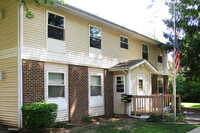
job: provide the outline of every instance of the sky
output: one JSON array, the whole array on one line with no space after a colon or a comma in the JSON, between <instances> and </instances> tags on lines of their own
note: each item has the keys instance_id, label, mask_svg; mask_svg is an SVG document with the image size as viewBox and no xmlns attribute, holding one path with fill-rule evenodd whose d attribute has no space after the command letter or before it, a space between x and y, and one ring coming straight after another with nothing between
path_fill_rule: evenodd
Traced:
<instances>
[{"instance_id":1,"label":"sky","mask_svg":"<svg viewBox=\"0 0 200 133\"><path fill-rule=\"evenodd\" d=\"M65 0L66 3L98 16L125 27L150 37L151 37L152 39L153 35L160 41L164 43L167 41L163 36L163 31L167 30L165 25L162 20L166 18L170 18L170 16L168 12L168 8L165 4L165 0L152 0L155 1L152 7L153 8L147 8L148 6L152 4L151 0Z\"/></svg>"}]
</instances>

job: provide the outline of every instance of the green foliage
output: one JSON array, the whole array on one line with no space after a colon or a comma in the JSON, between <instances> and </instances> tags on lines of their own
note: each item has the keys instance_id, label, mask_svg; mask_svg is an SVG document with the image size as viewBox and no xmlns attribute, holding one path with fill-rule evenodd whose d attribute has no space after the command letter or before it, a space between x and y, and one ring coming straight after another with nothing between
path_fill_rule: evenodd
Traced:
<instances>
[{"instance_id":1,"label":"green foliage","mask_svg":"<svg viewBox=\"0 0 200 133\"><path fill-rule=\"evenodd\" d=\"M55 122L57 115L58 105L53 103L47 103L43 101L40 101L42 102L28 104L24 104L21 109L22 111L23 116L23 120L25 124L25 125L30 132L37 133L44 132L46 129L47 128L52 126Z\"/></svg>"},{"instance_id":2,"label":"green foliage","mask_svg":"<svg viewBox=\"0 0 200 133\"><path fill-rule=\"evenodd\" d=\"M181 122L185 122L186 120L185 121L185 116L181 115L179 115L177 121Z\"/></svg>"},{"instance_id":3,"label":"green foliage","mask_svg":"<svg viewBox=\"0 0 200 133\"><path fill-rule=\"evenodd\" d=\"M49 5L54 6L55 6L56 2L57 1L58 1L62 4L65 4L64 0L40 0L42 1L38 0L28 0L34 4L36 5L34 6L40 7ZM22 4L25 12L26 10L26 17L30 19L33 19L34 18L34 14L30 11L27 4L27 0L17 0L21 6Z\"/></svg>"},{"instance_id":4,"label":"green foliage","mask_svg":"<svg viewBox=\"0 0 200 133\"><path fill-rule=\"evenodd\" d=\"M51 127L58 128L67 128L65 129L70 128L75 126L72 125L67 124L69 123L62 122L57 122Z\"/></svg>"},{"instance_id":5,"label":"green foliage","mask_svg":"<svg viewBox=\"0 0 200 133\"><path fill-rule=\"evenodd\" d=\"M88 115L82 118L82 122L93 122L91 120L92 118Z\"/></svg>"},{"instance_id":6,"label":"green foliage","mask_svg":"<svg viewBox=\"0 0 200 133\"><path fill-rule=\"evenodd\" d=\"M176 30L179 35L178 40L181 52L181 59L180 57L181 65L182 69L184 69L184 75L188 80L193 81L199 82L200 80L200 61L199 63L200 58L199 54L200 48L200 12L199 14L200 8L200 1L198 0L177 0L175 8L176 9L175 13L176 15L175 19L176 25ZM173 41L174 31L173 20L174 22L173 16L169 19L165 19L164 22L167 27L169 31L169 32L164 33L165 38L169 39L167 43L169 46L173 46ZM169 7L169 11L172 15L173 11L172 9L173 5L173 2L169 1L171 2L166 3ZM192 82L191 83L196 86L196 83ZM173 51L173 48L170 50Z\"/></svg>"},{"instance_id":7,"label":"green foliage","mask_svg":"<svg viewBox=\"0 0 200 133\"><path fill-rule=\"evenodd\" d=\"M177 94L180 94L183 102L200 102L200 81L198 81L190 80L185 77L183 72L179 72L177 75L176 82ZM169 93L172 94L173 94L173 88L172 81L169 81Z\"/></svg>"},{"instance_id":8,"label":"green foliage","mask_svg":"<svg viewBox=\"0 0 200 133\"><path fill-rule=\"evenodd\" d=\"M171 116L166 116L165 118L167 122L174 122L174 116L170 115Z\"/></svg>"},{"instance_id":9,"label":"green foliage","mask_svg":"<svg viewBox=\"0 0 200 133\"><path fill-rule=\"evenodd\" d=\"M150 113L150 118L148 120L152 122L160 122L162 120L160 116L159 116L154 113L152 113L151 115Z\"/></svg>"}]
</instances>

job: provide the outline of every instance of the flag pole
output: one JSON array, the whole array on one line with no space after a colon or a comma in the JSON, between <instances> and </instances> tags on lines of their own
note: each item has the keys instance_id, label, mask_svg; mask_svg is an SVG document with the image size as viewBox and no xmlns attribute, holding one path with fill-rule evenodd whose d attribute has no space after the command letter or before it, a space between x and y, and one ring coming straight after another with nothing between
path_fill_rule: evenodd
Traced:
<instances>
[{"instance_id":1,"label":"flag pole","mask_svg":"<svg viewBox=\"0 0 200 133\"><path fill-rule=\"evenodd\" d=\"M173 55L174 59L173 57L174 61L173 59L174 63L174 86L173 90L174 98L174 121L176 121L176 77L175 64L175 38L176 34L175 21L175 6L176 0L174 0L174 5L172 6L174 6L173 10L174 20L174 51Z\"/></svg>"}]
</instances>

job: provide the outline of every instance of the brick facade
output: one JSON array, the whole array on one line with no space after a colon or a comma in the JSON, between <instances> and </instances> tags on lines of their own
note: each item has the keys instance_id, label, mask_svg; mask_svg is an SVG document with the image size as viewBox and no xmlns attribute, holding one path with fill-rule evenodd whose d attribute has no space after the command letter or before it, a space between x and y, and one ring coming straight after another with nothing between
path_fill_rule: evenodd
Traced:
<instances>
[{"instance_id":1,"label":"brick facade","mask_svg":"<svg viewBox=\"0 0 200 133\"><path fill-rule=\"evenodd\" d=\"M29 103L38 102L42 100L44 100L44 62L39 61L27 60L23 60L22 63L22 67L23 85L23 102L24 104Z\"/></svg>"},{"instance_id":2,"label":"brick facade","mask_svg":"<svg viewBox=\"0 0 200 133\"><path fill-rule=\"evenodd\" d=\"M69 65L69 105L70 121L76 121L81 120L84 116L88 115L88 79L88 67L85 66Z\"/></svg>"},{"instance_id":3,"label":"brick facade","mask_svg":"<svg viewBox=\"0 0 200 133\"><path fill-rule=\"evenodd\" d=\"M108 70L104 70L104 97L105 101L104 99L105 103L105 116L110 117L112 117L114 114L114 104L113 101L114 103L113 99L114 100L113 96L114 98L113 93L113 72L109 72Z\"/></svg>"},{"instance_id":4,"label":"brick facade","mask_svg":"<svg viewBox=\"0 0 200 133\"><path fill-rule=\"evenodd\" d=\"M158 94L157 83L158 75L153 74L151 77L152 87L152 94Z\"/></svg>"}]
</instances>

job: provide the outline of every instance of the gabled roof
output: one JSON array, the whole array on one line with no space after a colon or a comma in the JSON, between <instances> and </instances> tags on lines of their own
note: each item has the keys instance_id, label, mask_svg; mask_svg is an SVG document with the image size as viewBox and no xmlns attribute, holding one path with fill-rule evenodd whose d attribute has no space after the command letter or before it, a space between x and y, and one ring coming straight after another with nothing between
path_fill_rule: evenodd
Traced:
<instances>
[{"instance_id":1,"label":"gabled roof","mask_svg":"<svg viewBox=\"0 0 200 133\"><path fill-rule=\"evenodd\" d=\"M135 31L129 29L125 27L112 22L100 17L75 7L68 4L66 4L62 5L59 1L56 0L56 5L50 8L53 8L60 11L71 15L88 21L96 24L101 25L110 29L112 29L128 36L131 36L138 39L143 41L145 43L150 43L155 45L162 44L163 44L162 42L158 41L146 36Z\"/></svg>"},{"instance_id":2,"label":"gabled roof","mask_svg":"<svg viewBox=\"0 0 200 133\"><path fill-rule=\"evenodd\" d=\"M128 60L130 61L120 63L110 68L109 67L109 71L116 71L127 70L131 70L141 65L144 65L154 73L158 73L158 70L146 60L144 59L138 59L136 60Z\"/></svg>"}]
</instances>

